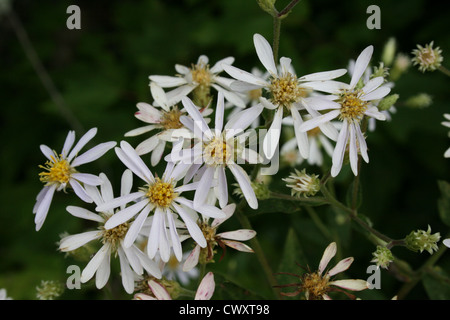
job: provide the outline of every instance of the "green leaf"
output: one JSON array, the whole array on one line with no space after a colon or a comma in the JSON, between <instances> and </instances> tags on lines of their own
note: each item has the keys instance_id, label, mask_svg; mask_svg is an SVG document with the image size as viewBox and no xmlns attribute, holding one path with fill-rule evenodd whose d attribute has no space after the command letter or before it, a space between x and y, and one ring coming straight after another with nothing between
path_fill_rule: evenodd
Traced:
<instances>
[{"instance_id":1,"label":"green leaf","mask_svg":"<svg viewBox=\"0 0 450 320\"><path fill-rule=\"evenodd\" d=\"M438 207L439 215L442 221L448 226L450 226L450 185L449 183L445 181L439 180L438 183L439 188L441 193L441 196L438 200Z\"/></svg>"},{"instance_id":2,"label":"green leaf","mask_svg":"<svg viewBox=\"0 0 450 320\"><path fill-rule=\"evenodd\" d=\"M432 273L426 273L423 277L422 281L425 289L428 295L431 300L450 300L450 278L443 271L438 269L439 268L434 268Z\"/></svg>"}]
</instances>

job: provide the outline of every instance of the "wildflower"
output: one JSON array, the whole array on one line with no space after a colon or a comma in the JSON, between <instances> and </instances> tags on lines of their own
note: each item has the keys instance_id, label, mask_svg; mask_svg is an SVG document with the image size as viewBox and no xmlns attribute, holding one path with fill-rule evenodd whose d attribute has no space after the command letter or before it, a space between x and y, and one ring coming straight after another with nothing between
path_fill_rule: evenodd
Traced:
<instances>
[{"instance_id":1,"label":"wildflower","mask_svg":"<svg viewBox=\"0 0 450 320\"><path fill-rule=\"evenodd\" d=\"M183 285L187 285L193 279L197 278L199 274L199 270L197 268L193 268L188 271L183 270L183 265L189 256L189 252L185 252L180 262L173 254L167 263L161 262L161 269L163 273L163 277L169 280L173 280L173 281L177 280Z\"/></svg>"},{"instance_id":2,"label":"wildflower","mask_svg":"<svg viewBox=\"0 0 450 320\"><path fill-rule=\"evenodd\" d=\"M192 119L183 116L182 121L199 140L192 148L181 150L175 148L166 160L176 162L182 162L202 171L194 198L194 207L201 206L204 202L213 183L217 178L216 194L222 209L228 202L228 194L225 168L229 169L239 184L250 207L256 209L258 205L257 200L247 173L237 164L247 161L254 164L261 160L257 152L244 146L241 138L246 137L244 130L259 116L263 108L260 104L244 110L237 114L224 125L224 99L223 94L219 92L215 118L215 129L210 128L192 101L188 98L183 98L182 103Z\"/></svg>"},{"instance_id":3,"label":"wildflower","mask_svg":"<svg viewBox=\"0 0 450 320\"><path fill-rule=\"evenodd\" d=\"M387 269L389 265L393 260L394 259L391 251L387 248L383 246L377 246L377 247L376 251L372 253L374 258L370 261L376 263L377 266L382 268Z\"/></svg>"},{"instance_id":4,"label":"wildflower","mask_svg":"<svg viewBox=\"0 0 450 320\"><path fill-rule=\"evenodd\" d=\"M149 79L164 88L177 88L167 93L169 100L178 103L184 97L193 92L197 104L204 108L208 106L211 100L210 93L210 89L213 88L224 95L225 99L234 105L245 108L245 105L241 98L228 87L233 80L219 75L223 70L223 65L231 65L234 61L234 57L228 57L216 62L210 69L209 64L209 58L202 54L198 59L196 64L189 67L182 65L176 63L175 68L179 75L175 77L171 76L157 75L149 76Z\"/></svg>"},{"instance_id":5,"label":"wildflower","mask_svg":"<svg viewBox=\"0 0 450 320\"><path fill-rule=\"evenodd\" d=\"M417 45L417 49L413 49L412 53L414 56L411 61L412 61L413 65L419 65L418 69L423 72L428 71L434 71L440 67L443 60L442 51L439 47L433 48L434 42L433 40L431 43L425 45L425 47L421 46L422 45Z\"/></svg>"},{"instance_id":6,"label":"wildflower","mask_svg":"<svg viewBox=\"0 0 450 320\"><path fill-rule=\"evenodd\" d=\"M40 166L44 171L39 174L41 180L44 184L44 186L37 196L35 205L33 209L35 216L35 222L37 232L42 226L48 213L55 191L59 191L63 190L65 192L68 187L71 187L77 196L82 200L88 203L93 201L86 192L84 186L90 185L94 186L102 184L102 180L97 176L90 174L77 172L76 168L80 165L91 162L96 160L116 145L116 142L110 142L102 143L94 147L78 156L79 151L97 134L97 128L93 128L83 135L76 145L72 148L75 140L75 131L70 131L67 136L62 150L60 154L51 150L47 145L41 145L40 148L42 152L48 160L44 166Z\"/></svg>"},{"instance_id":7,"label":"wildflower","mask_svg":"<svg viewBox=\"0 0 450 320\"><path fill-rule=\"evenodd\" d=\"M118 256L120 262L122 279L122 283L127 293L132 293L134 289L134 274L141 275L144 270L159 278L161 277L161 273L156 263L153 261L136 246L132 245L128 247L124 245L124 240L127 233L133 224L125 222L110 229L105 229L106 222L117 214L113 209L104 210L100 214L92 212L80 207L68 206L67 211L74 216L91 221L97 222L99 225L98 229L64 237L60 242L59 249L63 252L69 252L77 249L95 240L99 240L102 244L102 246L85 267L81 275L81 282L84 283L90 280L96 274L96 286L99 290L105 286L109 278L111 256ZM97 206L101 206L114 198L113 190L110 182L103 172L100 176L104 182L101 187L100 191L95 187L87 186L87 191L91 196ZM132 183L132 171L126 170L122 176L121 187L121 194L124 196L129 196Z\"/></svg>"},{"instance_id":8,"label":"wildflower","mask_svg":"<svg viewBox=\"0 0 450 320\"><path fill-rule=\"evenodd\" d=\"M413 251L422 253L425 249L429 254L433 254L433 251L437 251L438 249L437 243L440 239L440 233L431 234L431 227L428 225L427 231L421 230L413 231L407 236L406 236L404 240L407 248Z\"/></svg>"},{"instance_id":9,"label":"wildflower","mask_svg":"<svg viewBox=\"0 0 450 320\"><path fill-rule=\"evenodd\" d=\"M295 173L291 173L289 177L281 180L287 182L287 187L292 188L291 192L292 196L296 196L298 197L302 196L306 197L313 196L320 190L320 181L317 175L308 175L305 168L301 171L295 169Z\"/></svg>"},{"instance_id":10,"label":"wildflower","mask_svg":"<svg viewBox=\"0 0 450 320\"><path fill-rule=\"evenodd\" d=\"M384 77L377 77L370 79L361 89L357 86L366 70L373 52L373 46L369 46L361 52L356 61L351 79L350 84L335 82L329 86L329 93L334 94L337 98L338 106L319 116L315 116L311 119L306 121L301 125L300 130L305 132L330 121L336 118L343 122L332 157L332 165L331 174L334 178L340 172L347 147L349 144L349 154L351 168L354 174L358 175L358 153L360 153L365 162L369 161L366 141L360 125L364 117L372 117L378 120L385 120L386 116L382 113L371 103L384 97L390 92L390 88L383 85L384 81Z\"/></svg>"},{"instance_id":11,"label":"wildflower","mask_svg":"<svg viewBox=\"0 0 450 320\"><path fill-rule=\"evenodd\" d=\"M331 269L325 272L327 266L330 261L336 254L337 247L335 241L326 248L320 261L318 271L305 273L301 276L296 274L284 273L300 278L300 283L296 283L284 285L280 285L279 287L297 287L297 290L293 292L283 292L282 295L289 296L295 296L302 292L304 292L306 300L331 300L331 297L327 294L330 292L336 291L345 293L346 295L351 296L340 288L353 291L359 291L367 289L368 285L367 281L358 279L332 280L331 278L337 274L346 271L354 261L353 257L346 258L340 261Z\"/></svg>"},{"instance_id":12,"label":"wildflower","mask_svg":"<svg viewBox=\"0 0 450 320\"><path fill-rule=\"evenodd\" d=\"M187 272L193 269L199 262L203 264L212 262L215 254L215 248L218 244L224 251L226 246L230 247L239 251L253 253L252 249L240 241L246 241L251 239L256 236L256 232L253 230L246 229L217 233L217 230L221 224L231 217L235 211L236 205L234 204L228 204L223 210L227 217L217 219L217 218L210 222L208 217L204 217L201 219L200 228L204 235L208 245L204 248L202 248L197 244L191 252L183 265L183 271Z\"/></svg>"},{"instance_id":13,"label":"wildflower","mask_svg":"<svg viewBox=\"0 0 450 320\"><path fill-rule=\"evenodd\" d=\"M194 207L192 201L182 196L182 192L197 189L197 183L176 186L177 182L185 175L187 166L182 163L176 166L172 162L167 163L162 177L155 177L150 170L129 143L122 141L119 147L114 148L120 160L135 174L145 182L145 186L138 191L109 200L97 207L96 211L103 211L131 204L117 212L105 224L105 229L110 230L137 216L129 228L124 239L124 247L130 247L134 243L149 215L153 212L151 225L149 229L147 251L150 258L154 258L158 250L162 260L166 262L170 259L170 249L173 248L175 255L180 262L182 255L182 247L175 222L177 214L181 217L192 237L202 246L206 246L206 242L200 229L191 217L190 212ZM223 217L224 213L219 209L210 205L205 205L194 208L195 210L205 215L213 217Z\"/></svg>"},{"instance_id":14,"label":"wildflower","mask_svg":"<svg viewBox=\"0 0 450 320\"><path fill-rule=\"evenodd\" d=\"M147 103L141 102L136 105L139 111L135 113L137 119L150 124L130 131L125 134L126 137L140 135L155 130L159 130L159 132L144 140L136 147L136 151L140 156L151 152L151 165L156 166L160 161L168 141L171 141L174 131L179 133L187 130L180 121L180 117L187 112L183 109L179 109L177 105L167 99L165 92L153 82L150 86L153 98L157 104L162 110ZM210 108L202 110L204 116L213 112Z\"/></svg>"},{"instance_id":15,"label":"wildflower","mask_svg":"<svg viewBox=\"0 0 450 320\"><path fill-rule=\"evenodd\" d=\"M40 285L36 287L37 294L36 294L38 299L41 300L53 300L57 298L62 295L64 291L64 287L62 283L60 283L53 281L46 281L42 280Z\"/></svg>"},{"instance_id":16,"label":"wildflower","mask_svg":"<svg viewBox=\"0 0 450 320\"><path fill-rule=\"evenodd\" d=\"M268 80L264 77L260 77L230 65L224 65L224 70L238 81L232 83L231 87L237 91L246 91L258 89L264 89L270 93L270 98L260 97L260 101L264 107L271 110L275 110L275 114L271 125L263 142L264 153L268 159L272 158L278 146L280 137L282 121L286 113L292 116L299 149L305 159L308 157L308 144L306 133L302 132L296 129L303 123L299 110L305 108L310 112L315 114L315 110L312 110L310 106L319 105L331 108L338 104L326 98L310 96L311 89L321 90L322 85L325 89L327 80L336 78L346 73L345 69L310 74L298 78L291 65L291 59L286 57L280 58L280 67L278 71L275 63L272 48L265 38L256 33L253 38L256 52L261 62L271 76ZM336 134L335 129L327 124L321 127L326 134L335 139ZM313 89L311 83L316 83Z\"/></svg>"}]
</instances>

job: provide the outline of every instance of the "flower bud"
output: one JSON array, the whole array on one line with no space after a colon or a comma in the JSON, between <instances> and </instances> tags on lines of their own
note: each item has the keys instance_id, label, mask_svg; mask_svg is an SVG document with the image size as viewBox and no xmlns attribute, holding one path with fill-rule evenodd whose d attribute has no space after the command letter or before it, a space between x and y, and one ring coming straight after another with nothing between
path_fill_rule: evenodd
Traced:
<instances>
[{"instance_id":1,"label":"flower bud","mask_svg":"<svg viewBox=\"0 0 450 320\"><path fill-rule=\"evenodd\" d=\"M394 259L391 251L387 248L383 246L377 246L377 247L376 251L371 254L375 257L370 261L376 263L377 266L382 268L387 269L389 265L393 260Z\"/></svg>"},{"instance_id":2,"label":"flower bud","mask_svg":"<svg viewBox=\"0 0 450 320\"><path fill-rule=\"evenodd\" d=\"M413 49L412 53L414 57L412 61L414 65L419 65L418 69L423 72L428 71L433 71L440 67L443 60L442 54L441 56L442 51L439 47L433 48L434 41L424 47L417 45L417 49Z\"/></svg>"},{"instance_id":3,"label":"flower bud","mask_svg":"<svg viewBox=\"0 0 450 320\"><path fill-rule=\"evenodd\" d=\"M42 280L40 286L36 287L36 291L37 291L36 295L39 300L52 300L61 296L64 291L64 287L61 283L54 281L46 281Z\"/></svg>"},{"instance_id":4,"label":"flower bud","mask_svg":"<svg viewBox=\"0 0 450 320\"><path fill-rule=\"evenodd\" d=\"M292 188L291 195L298 197L302 196L306 197L313 196L320 190L320 180L317 175L311 174L313 175L308 175L305 170L299 171L295 168L295 174L293 173L287 178L281 179L287 183L286 187Z\"/></svg>"},{"instance_id":5,"label":"flower bud","mask_svg":"<svg viewBox=\"0 0 450 320\"><path fill-rule=\"evenodd\" d=\"M431 228L429 225L427 231L422 230L412 231L409 235L405 237L405 243L407 248L413 251L418 252L422 252L425 250L431 254L438 249L437 243L440 239L440 233L431 234Z\"/></svg>"}]
</instances>

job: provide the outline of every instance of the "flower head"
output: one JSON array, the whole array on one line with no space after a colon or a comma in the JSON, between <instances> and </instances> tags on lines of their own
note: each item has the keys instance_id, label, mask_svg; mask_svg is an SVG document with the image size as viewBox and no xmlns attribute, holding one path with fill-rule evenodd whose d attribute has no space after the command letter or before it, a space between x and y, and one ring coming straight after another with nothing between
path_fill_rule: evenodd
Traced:
<instances>
[{"instance_id":1,"label":"flower head","mask_svg":"<svg viewBox=\"0 0 450 320\"><path fill-rule=\"evenodd\" d=\"M287 182L286 186L292 189L291 194L298 197L302 196L306 197L313 196L320 190L320 180L316 174L308 175L305 168L301 171L295 169L295 173L291 173L289 177L282 179Z\"/></svg>"},{"instance_id":2,"label":"flower head","mask_svg":"<svg viewBox=\"0 0 450 320\"><path fill-rule=\"evenodd\" d=\"M77 196L82 200L88 203L92 203L92 200L86 191L84 186L90 185L93 186L99 185L103 182L99 177L91 174L77 172L77 167L83 164L91 162L96 160L116 145L116 142L110 142L102 143L94 147L78 156L79 151L97 134L97 128L92 128L84 135L80 139L77 144L73 147L75 140L75 131L70 131L67 136L62 150L59 154L45 145L41 145L40 149L47 159L47 161L44 166L40 166L43 170L39 175L41 180L44 184L43 188L39 193L36 199L36 203L33 209L35 215L36 231L41 228L46 218L55 191L65 191L70 186Z\"/></svg>"},{"instance_id":3,"label":"flower head","mask_svg":"<svg viewBox=\"0 0 450 320\"><path fill-rule=\"evenodd\" d=\"M375 252L373 252L373 259L370 261L376 263L377 266L382 268L387 269L389 265L394 259L394 258L391 251L387 248L383 246L377 246L377 248Z\"/></svg>"},{"instance_id":4,"label":"flower head","mask_svg":"<svg viewBox=\"0 0 450 320\"><path fill-rule=\"evenodd\" d=\"M306 300L330 300L329 292L336 291L343 292L348 295L349 295L346 291L340 290L343 289L354 291L359 291L367 289L368 285L367 281L358 279L340 280L332 280L332 277L339 273L346 271L354 261L353 257L346 258L338 262L334 267L327 271L326 270L329 262L336 254L337 248L336 243L332 242L325 250L322 257L317 272L308 272L302 275L289 274L299 278L301 282L285 285L281 285L278 287L295 287L298 289L293 292L283 292L282 295L291 296L295 296L302 292L304 292Z\"/></svg>"},{"instance_id":5,"label":"flower head","mask_svg":"<svg viewBox=\"0 0 450 320\"><path fill-rule=\"evenodd\" d=\"M413 49L412 53L414 56L412 59L413 65L419 65L418 69L423 72L428 71L434 71L440 67L443 60L442 51L439 47L433 48L434 42L433 40L431 43L425 45L425 47L421 46L422 45L417 45L417 49Z\"/></svg>"},{"instance_id":6,"label":"flower head","mask_svg":"<svg viewBox=\"0 0 450 320\"><path fill-rule=\"evenodd\" d=\"M440 232L431 234L431 228L429 225L427 231L422 230L412 231L409 235L405 237L405 243L407 248L413 251L420 252L426 251L430 254L433 254L433 251L437 251L438 249L437 243L440 239Z\"/></svg>"}]
</instances>

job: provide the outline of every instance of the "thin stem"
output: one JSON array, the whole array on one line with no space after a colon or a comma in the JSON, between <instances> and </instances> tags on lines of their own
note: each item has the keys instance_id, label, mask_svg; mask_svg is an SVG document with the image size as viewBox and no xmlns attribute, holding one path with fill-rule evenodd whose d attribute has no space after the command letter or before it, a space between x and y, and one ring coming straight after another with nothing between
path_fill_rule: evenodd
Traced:
<instances>
[{"instance_id":1,"label":"thin stem","mask_svg":"<svg viewBox=\"0 0 450 320\"><path fill-rule=\"evenodd\" d=\"M275 63L277 62L278 58L279 45L281 28L281 19L277 16L276 15L273 19L273 54Z\"/></svg>"},{"instance_id":2,"label":"thin stem","mask_svg":"<svg viewBox=\"0 0 450 320\"><path fill-rule=\"evenodd\" d=\"M326 226L322 221L313 208L309 206L305 206L306 211L317 227L328 240L333 240L333 237Z\"/></svg>"},{"instance_id":3,"label":"thin stem","mask_svg":"<svg viewBox=\"0 0 450 320\"><path fill-rule=\"evenodd\" d=\"M290 12L293 8L300 0L292 0L284 9L277 14L277 16L280 18L284 18L287 14L291 13Z\"/></svg>"},{"instance_id":4,"label":"thin stem","mask_svg":"<svg viewBox=\"0 0 450 320\"><path fill-rule=\"evenodd\" d=\"M450 70L445 67L441 65L442 66L439 66L438 70L445 74L445 75L450 76Z\"/></svg>"},{"instance_id":5,"label":"thin stem","mask_svg":"<svg viewBox=\"0 0 450 320\"><path fill-rule=\"evenodd\" d=\"M328 204L327 198L314 196L315 197L295 197L283 194L272 192L271 191L270 196L271 198L285 200L303 202L306 204Z\"/></svg>"},{"instance_id":6,"label":"thin stem","mask_svg":"<svg viewBox=\"0 0 450 320\"><path fill-rule=\"evenodd\" d=\"M11 9L8 15L8 17L19 41L25 53L33 68L52 100L59 110L62 116L74 130L80 133L84 132L83 126L81 124L68 107L65 102L64 99L56 87L52 79L45 68L29 38L25 29L20 20Z\"/></svg>"}]
</instances>

